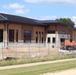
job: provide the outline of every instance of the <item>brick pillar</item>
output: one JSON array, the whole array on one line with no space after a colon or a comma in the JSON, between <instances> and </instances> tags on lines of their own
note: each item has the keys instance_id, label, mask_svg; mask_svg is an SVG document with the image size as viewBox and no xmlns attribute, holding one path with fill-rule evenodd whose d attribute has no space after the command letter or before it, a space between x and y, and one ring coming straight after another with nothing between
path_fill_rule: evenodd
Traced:
<instances>
[{"instance_id":1,"label":"brick pillar","mask_svg":"<svg viewBox=\"0 0 76 75\"><path fill-rule=\"evenodd\" d=\"M57 30L55 34L56 40L56 47L59 47L60 41L59 35Z\"/></svg>"},{"instance_id":2,"label":"brick pillar","mask_svg":"<svg viewBox=\"0 0 76 75\"><path fill-rule=\"evenodd\" d=\"M7 44L8 40L7 37L8 39L7 30L7 24L4 24L3 35L3 40L4 48L7 48Z\"/></svg>"}]
</instances>

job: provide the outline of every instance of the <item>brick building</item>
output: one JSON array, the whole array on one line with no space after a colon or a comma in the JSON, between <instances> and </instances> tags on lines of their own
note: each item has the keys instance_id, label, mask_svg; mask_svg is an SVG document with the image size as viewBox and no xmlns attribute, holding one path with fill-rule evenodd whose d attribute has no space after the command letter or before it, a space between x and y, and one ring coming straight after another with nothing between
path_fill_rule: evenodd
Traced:
<instances>
[{"instance_id":1,"label":"brick building","mask_svg":"<svg viewBox=\"0 0 76 75\"><path fill-rule=\"evenodd\" d=\"M50 43L51 47L52 46L58 45L61 41L62 42L66 39L68 38L76 41L76 29L74 28L68 28L68 25L64 23L52 20L37 20L24 17L12 15L0 13L0 42L4 42L5 46L7 46L9 42L19 42L23 43L22 42L26 43L28 42L33 43L31 42L38 43Z\"/></svg>"}]
</instances>

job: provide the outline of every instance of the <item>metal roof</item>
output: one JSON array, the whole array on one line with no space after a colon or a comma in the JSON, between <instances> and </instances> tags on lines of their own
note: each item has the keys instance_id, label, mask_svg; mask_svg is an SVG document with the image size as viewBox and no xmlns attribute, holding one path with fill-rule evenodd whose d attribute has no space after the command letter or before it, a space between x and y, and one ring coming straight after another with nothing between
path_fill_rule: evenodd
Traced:
<instances>
[{"instance_id":1,"label":"metal roof","mask_svg":"<svg viewBox=\"0 0 76 75\"><path fill-rule=\"evenodd\" d=\"M0 13L0 21L4 21L17 23L30 24L40 25L47 26L47 25L52 23L64 25L68 25L67 24L53 20L38 20L24 17L13 15L8 14Z\"/></svg>"},{"instance_id":2,"label":"metal roof","mask_svg":"<svg viewBox=\"0 0 76 75\"><path fill-rule=\"evenodd\" d=\"M69 25L63 22L52 20L40 20L39 23L48 24L58 24L65 25Z\"/></svg>"}]
</instances>

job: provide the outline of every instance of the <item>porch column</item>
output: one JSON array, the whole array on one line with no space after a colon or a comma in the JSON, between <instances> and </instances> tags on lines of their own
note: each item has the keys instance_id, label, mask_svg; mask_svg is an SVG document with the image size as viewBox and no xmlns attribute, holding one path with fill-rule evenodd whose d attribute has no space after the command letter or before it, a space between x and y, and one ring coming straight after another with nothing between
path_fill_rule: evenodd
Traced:
<instances>
[{"instance_id":1,"label":"porch column","mask_svg":"<svg viewBox=\"0 0 76 75\"><path fill-rule=\"evenodd\" d=\"M56 39L56 47L59 48L60 42L60 40L59 35L57 30L55 34L56 36L55 35Z\"/></svg>"},{"instance_id":2,"label":"porch column","mask_svg":"<svg viewBox=\"0 0 76 75\"><path fill-rule=\"evenodd\" d=\"M8 40L8 38L7 40L8 36L7 32L8 32L7 28L7 24L4 24L3 35L3 40L4 48L8 48L7 47L8 42L7 44Z\"/></svg>"}]
</instances>

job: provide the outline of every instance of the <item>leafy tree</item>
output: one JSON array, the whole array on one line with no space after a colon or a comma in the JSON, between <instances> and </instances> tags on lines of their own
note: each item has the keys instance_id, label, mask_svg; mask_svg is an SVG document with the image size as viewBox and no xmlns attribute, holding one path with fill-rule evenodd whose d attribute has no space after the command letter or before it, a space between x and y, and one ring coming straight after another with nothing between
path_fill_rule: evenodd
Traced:
<instances>
[{"instance_id":1,"label":"leafy tree","mask_svg":"<svg viewBox=\"0 0 76 75\"><path fill-rule=\"evenodd\" d=\"M74 27L75 23L69 18L60 18L58 19L55 20L57 21L63 22L69 25L69 27Z\"/></svg>"}]
</instances>

